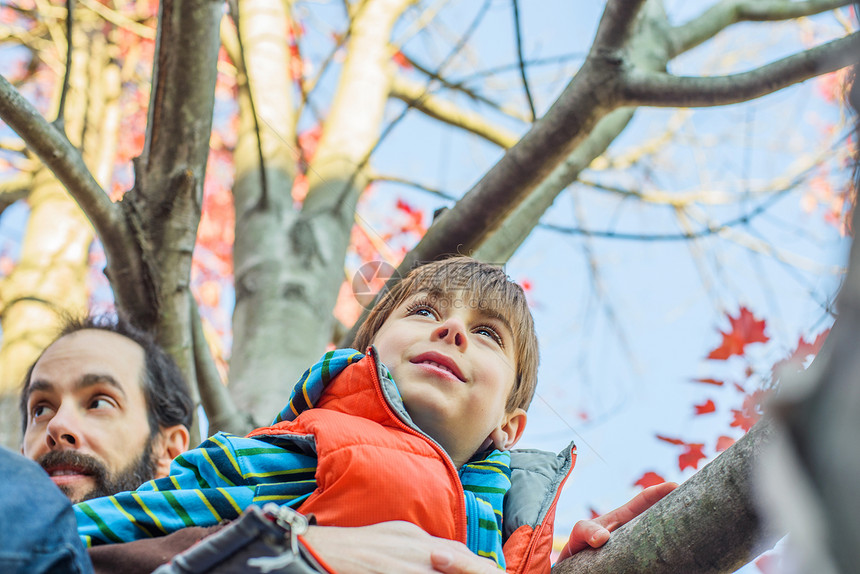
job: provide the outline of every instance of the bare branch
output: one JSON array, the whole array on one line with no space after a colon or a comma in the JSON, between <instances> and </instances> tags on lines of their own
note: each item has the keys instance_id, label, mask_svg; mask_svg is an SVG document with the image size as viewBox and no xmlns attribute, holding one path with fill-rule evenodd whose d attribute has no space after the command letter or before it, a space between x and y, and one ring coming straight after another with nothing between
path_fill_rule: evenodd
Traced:
<instances>
[{"instance_id":1,"label":"bare branch","mask_svg":"<svg viewBox=\"0 0 860 574\"><path fill-rule=\"evenodd\" d=\"M814 15L851 4L853 0L813 0L802 2L786 2L782 0L722 0L705 11L700 16L674 29L672 33L674 37L672 57L689 50L712 38L733 24L743 21L773 21L786 20Z\"/></svg>"},{"instance_id":2,"label":"bare branch","mask_svg":"<svg viewBox=\"0 0 860 574\"><path fill-rule=\"evenodd\" d=\"M71 194L93 224L105 245L126 246L128 241L127 231L119 211L96 181L85 164L78 150L53 126L49 124L27 100L21 96L4 77L0 75L0 117L26 142L28 146L56 176Z\"/></svg>"},{"instance_id":3,"label":"bare branch","mask_svg":"<svg viewBox=\"0 0 860 574\"><path fill-rule=\"evenodd\" d=\"M0 181L0 215L8 207L15 202L26 198L29 194L34 179L32 173L20 172L13 177Z\"/></svg>"},{"instance_id":4,"label":"bare branch","mask_svg":"<svg viewBox=\"0 0 860 574\"><path fill-rule=\"evenodd\" d=\"M201 319L196 301L192 301L191 315L194 361L200 398L209 421L209 435L222 430L238 434L244 434L250 429L249 420L244 420L235 405L220 377L206 340Z\"/></svg>"},{"instance_id":5,"label":"bare branch","mask_svg":"<svg viewBox=\"0 0 860 574\"><path fill-rule=\"evenodd\" d=\"M74 12L75 0L67 0L66 33L67 42L66 49L65 68L63 77L62 86L58 108L56 122L57 127L62 130L64 129L64 119L66 98L70 87L69 82L72 71L72 55L74 51L72 46L74 25Z\"/></svg>"},{"instance_id":6,"label":"bare branch","mask_svg":"<svg viewBox=\"0 0 860 574\"><path fill-rule=\"evenodd\" d=\"M860 31L837 40L785 58L750 71L726 76L704 77L680 77L658 72L628 71L622 83L624 105L667 107L705 107L732 104L760 97L816 76L837 70L855 63L860 49Z\"/></svg>"},{"instance_id":7,"label":"bare branch","mask_svg":"<svg viewBox=\"0 0 860 574\"><path fill-rule=\"evenodd\" d=\"M444 87L450 90L460 92L472 99L476 101L487 105L493 109L501 113L520 121L527 122L533 121L524 114L515 109L511 106L507 106L494 101L489 98L466 86L464 81L451 81L440 73L431 70L404 54L411 65L420 72L437 81ZM479 77L476 74L470 78Z\"/></svg>"},{"instance_id":8,"label":"bare branch","mask_svg":"<svg viewBox=\"0 0 860 574\"><path fill-rule=\"evenodd\" d=\"M431 117L453 126L464 129L506 149L511 147L520 139L517 135L499 126L493 124L476 112L463 109L448 101L428 92L425 86L396 73L392 80L391 91L391 96L403 101L412 107Z\"/></svg>"},{"instance_id":9,"label":"bare branch","mask_svg":"<svg viewBox=\"0 0 860 574\"><path fill-rule=\"evenodd\" d=\"M369 179L372 181L383 181L398 184L416 189L421 191L452 202L456 201L456 197L448 193L438 189L432 188L418 182L392 175L370 174Z\"/></svg>"},{"instance_id":10,"label":"bare branch","mask_svg":"<svg viewBox=\"0 0 860 574\"><path fill-rule=\"evenodd\" d=\"M522 35L518 4L518 0L512 0L515 28L518 63L520 73L526 98L528 103L531 114L531 122L537 118L535 107L528 83L524 61L522 42Z\"/></svg>"}]
</instances>

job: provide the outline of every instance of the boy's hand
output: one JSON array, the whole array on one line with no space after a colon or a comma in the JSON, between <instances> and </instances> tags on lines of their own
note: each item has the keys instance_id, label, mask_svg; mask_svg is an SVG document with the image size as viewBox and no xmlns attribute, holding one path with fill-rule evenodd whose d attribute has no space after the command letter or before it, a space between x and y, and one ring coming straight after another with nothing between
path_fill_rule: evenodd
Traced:
<instances>
[{"instance_id":1,"label":"boy's hand","mask_svg":"<svg viewBox=\"0 0 860 574\"><path fill-rule=\"evenodd\" d=\"M400 521L392 521L363 527L326 527L312 526L303 537L317 555L321 558L338 574L385 574L395 572L399 574L431 574L438 571L447 574L498 574L499 570L491 560L477 556L461 543L434 537L412 523Z\"/></svg>"},{"instance_id":2,"label":"boy's hand","mask_svg":"<svg viewBox=\"0 0 860 574\"><path fill-rule=\"evenodd\" d=\"M673 482L666 482L647 488L621 507L591 520L583 520L576 523L567 544L560 554L559 561L564 559L588 547L598 548L607 542L610 537L610 533L639 515L676 488L677 484Z\"/></svg>"}]
</instances>

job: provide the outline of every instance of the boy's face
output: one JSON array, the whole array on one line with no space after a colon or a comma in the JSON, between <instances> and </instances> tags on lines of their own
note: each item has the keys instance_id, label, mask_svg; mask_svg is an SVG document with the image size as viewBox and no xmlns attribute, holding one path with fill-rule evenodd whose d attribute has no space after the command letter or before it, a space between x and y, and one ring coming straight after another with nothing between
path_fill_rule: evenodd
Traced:
<instances>
[{"instance_id":1,"label":"boy's face","mask_svg":"<svg viewBox=\"0 0 860 574\"><path fill-rule=\"evenodd\" d=\"M458 468L480 449L495 443L496 448L510 448L518 439L525 426L525 413L521 408L507 414L505 406L516 379L516 366L513 335L507 320L488 310L476 308L458 294L445 297L431 297L423 292L409 297L391 313L375 336L373 341L382 362L390 371L402 395L405 407L416 424L444 447Z\"/></svg>"}]
</instances>

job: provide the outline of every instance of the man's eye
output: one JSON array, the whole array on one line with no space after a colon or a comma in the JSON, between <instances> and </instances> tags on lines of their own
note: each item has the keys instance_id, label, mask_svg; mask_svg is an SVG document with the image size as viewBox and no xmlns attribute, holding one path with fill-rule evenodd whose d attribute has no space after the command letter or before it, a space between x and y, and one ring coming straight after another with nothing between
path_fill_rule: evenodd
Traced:
<instances>
[{"instance_id":1,"label":"man's eye","mask_svg":"<svg viewBox=\"0 0 860 574\"><path fill-rule=\"evenodd\" d=\"M96 397L90 404L90 409L102 409L115 408L116 406L115 402L107 398L103 397Z\"/></svg>"},{"instance_id":2,"label":"man's eye","mask_svg":"<svg viewBox=\"0 0 860 574\"><path fill-rule=\"evenodd\" d=\"M42 404L38 404L33 407L31 412L34 419L48 415L53 411L48 405Z\"/></svg>"}]
</instances>

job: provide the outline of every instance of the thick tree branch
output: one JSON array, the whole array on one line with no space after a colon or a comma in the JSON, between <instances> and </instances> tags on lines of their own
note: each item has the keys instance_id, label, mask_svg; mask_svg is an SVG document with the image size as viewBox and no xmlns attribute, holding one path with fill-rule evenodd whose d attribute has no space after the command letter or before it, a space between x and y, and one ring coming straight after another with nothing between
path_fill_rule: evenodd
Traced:
<instances>
[{"instance_id":1,"label":"thick tree branch","mask_svg":"<svg viewBox=\"0 0 860 574\"><path fill-rule=\"evenodd\" d=\"M720 574L733 572L773 544L782 533L774 530L763 521L757 508L753 482L753 472L763 446L768 442L773 430L769 421L761 421L741 439L653 507L613 533L606 545L598 550L585 550L558 564L553 569L553 574L602 574L608 572L646 572L650 574Z\"/></svg>"},{"instance_id":2,"label":"thick tree branch","mask_svg":"<svg viewBox=\"0 0 860 574\"><path fill-rule=\"evenodd\" d=\"M539 223L540 219L561 192L575 181L583 170L587 168L593 160L605 152L609 145L624 129L632 118L635 110L631 108L623 108L614 111L599 121L586 139L537 186L532 194L507 217L504 225L500 227L496 233L488 237L474 252L473 256L483 261L500 263L507 261L531 233Z\"/></svg>"},{"instance_id":3,"label":"thick tree branch","mask_svg":"<svg viewBox=\"0 0 860 574\"><path fill-rule=\"evenodd\" d=\"M787 2L783 0L722 0L705 11L701 15L686 23L673 29L673 57L685 52L712 38L733 24L744 21L773 21L786 20L814 15L851 4L852 0L813 0L802 2Z\"/></svg>"},{"instance_id":4,"label":"thick tree branch","mask_svg":"<svg viewBox=\"0 0 860 574\"><path fill-rule=\"evenodd\" d=\"M607 54L620 49L627 43L628 39L634 28L636 17L646 0L609 0L607 4L597 30L591 53L600 52Z\"/></svg>"},{"instance_id":5,"label":"thick tree branch","mask_svg":"<svg viewBox=\"0 0 860 574\"><path fill-rule=\"evenodd\" d=\"M754 99L816 76L837 70L856 62L860 47L860 31L845 37L771 63L751 71L724 76L706 77L680 77L657 72L628 71L622 84L622 96L625 105L667 107L705 107L731 104Z\"/></svg>"},{"instance_id":6,"label":"thick tree branch","mask_svg":"<svg viewBox=\"0 0 860 574\"><path fill-rule=\"evenodd\" d=\"M416 109L431 117L453 126L464 129L506 149L511 147L520 139L517 135L488 121L478 113L460 108L452 102L427 92L426 87L397 73L393 78L391 89L391 96L401 100Z\"/></svg>"},{"instance_id":7,"label":"thick tree branch","mask_svg":"<svg viewBox=\"0 0 860 574\"><path fill-rule=\"evenodd\" d=\"M28 146L56 176L74 198L95 227L107 250L113 245L118 248L112 253L121 260L130 247L130 237L119 210L102 189L86 166L80 153L63 134L45 120L39 113L4 77L0 75L0 117L25 141Z\"/></svg>"}]
</instances>

